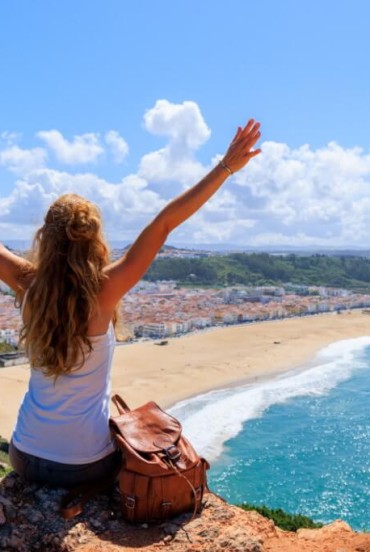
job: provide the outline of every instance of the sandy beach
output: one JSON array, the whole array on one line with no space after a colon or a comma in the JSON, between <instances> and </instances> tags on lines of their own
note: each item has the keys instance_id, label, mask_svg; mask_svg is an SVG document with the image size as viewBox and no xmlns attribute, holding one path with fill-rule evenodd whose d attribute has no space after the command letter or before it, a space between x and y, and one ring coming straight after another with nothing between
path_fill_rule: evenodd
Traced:
<instances>
[{"instance_id":1,"label":"sandy beach","mask_svg":"<svg viewBox=\"0 0 370 552\"><path fill-rule=\"evenodd\" d=\"M116 347L113 364L112 392L121 394L130 406L134 407L149 400L155 400L163 407L167 407L182 399L216 388L228 387L242 381L255 381L299 367L312 359L317 351L336 341L370 335L370 316L359 311L353 311L340 314L330 314L237 326L224 327L168 340L168 346L159 346L151 341ZM0 368L0 436L10 438L19 405L26 390L29 372L28 366Z\"/></svg>"}]
</instances>

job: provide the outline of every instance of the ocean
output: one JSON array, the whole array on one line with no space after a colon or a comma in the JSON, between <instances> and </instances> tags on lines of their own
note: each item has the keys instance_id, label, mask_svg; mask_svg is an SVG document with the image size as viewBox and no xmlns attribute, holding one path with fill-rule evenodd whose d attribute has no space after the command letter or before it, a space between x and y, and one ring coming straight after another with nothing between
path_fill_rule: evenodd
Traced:
<instances>
[{"instance_id":1,"label":"ocean","mask_svg":"<svg viewBox=\"0 0 370 552\"><path fill-rule=\"evenodd\" d=\"M310 363L298 369L268 380L210 392L178 403L170 411L182 421L185 434L199 451L212 463L209 478L210 489L235 504L245 502L283 509L292 513L300 513L325 523L341 518L357 530L370 530L370 383L370 336L335 342L319 352Z\"/></svg>"}]
</instances>

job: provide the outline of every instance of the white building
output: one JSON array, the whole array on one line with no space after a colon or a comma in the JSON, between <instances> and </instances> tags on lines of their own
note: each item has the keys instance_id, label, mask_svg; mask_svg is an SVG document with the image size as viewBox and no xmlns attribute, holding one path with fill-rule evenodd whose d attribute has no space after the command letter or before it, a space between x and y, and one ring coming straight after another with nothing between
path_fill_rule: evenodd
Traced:
<instances>
[{"instance_id":1,"label":"white building","mask_svg":"<svg viewBox=\"0 0 370 552\"><path fill-rule=\"evenodd\" d=\"M7 343L14 346L18 344L19 337L19 333L18 330L9 329L5 329L1 330L0 328L0 341L3 342Z\"/></svg>"},{"instance_id":2,"label":"white building","mask_svg":"<svg viewBox=\"0 0 370 552\"><path fill-rule=\"evenodd\" d=\"M144 324L143 329L143 337L149 337L158 338L165 337L168 333L167 327L166 324L162 323L148 323Z\"/></svg>"}]
</instances>

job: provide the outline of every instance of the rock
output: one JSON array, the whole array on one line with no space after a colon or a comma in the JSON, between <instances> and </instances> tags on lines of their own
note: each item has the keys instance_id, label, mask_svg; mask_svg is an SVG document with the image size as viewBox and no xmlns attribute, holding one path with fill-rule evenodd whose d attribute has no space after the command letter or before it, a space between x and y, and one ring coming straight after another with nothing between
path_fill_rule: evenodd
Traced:
<instances>
[{"instance_id":1,"label":"rock","mask_svg":"<svg viewBox=\"0 0 370 552\"><path fill-rule=\"evenodd\" d=\"M12 501L8 499L1 495L0 496L0 504L8 507L13 506L13 505Z\"/></svg>"},{"instance_id":2,"label":"rock","mask_svg":"<svg viewBox=\"0 0 370 552\"><path fill-rule=\"evenodd\" d=\"M93 529L98 530L96 531L101 532L106 529L105 525L103 525L99 519L94 519L90 518L89 521L89 522Z\"/></svg>"},{"instance_id":3,"label":"rock","mask_svg":"<svg viewBox=\"0 0 370 552\"><path fill-rule=\"evenodd\" d=\"M8 522L12 522L15 518L17 513L16 508L13 502L1 495L0 496L0 503L3 507L3 511L5 511L5 515L7 519Z\"/></svg>"},{"instance_id":4,"label":"rock","mask_svg":"<svg viewBox=\"0 0 370 552\"><path fill-rule=\"evenodd\" d=\"M15 550L19 552L22 552L26 550L24 540L20 537L16 535L12 535L8 541L8 544L9 548Z\"/></svg>"},{"instance_id":5,"label":"rock","mask_svg":"<svg viewBox=\"0 0 370 552\"><path fill-rule=\"evenodd\" d=\"M321 528L317 529L298 529L297 534L298 538L302 539L315 540L321 540L327 538L331 535L346 533L351 533L352 531L351 527L345 522L340 520L337 520Z\"/></svg>"},{"instance_id":6,"label":"rock","mask_svg":"<svg viewBox=\"0 0 370 552\"><path fill-rule=\"evenodd\" d=\"M2 486L3 484L5 488L13 488L16 482L15 474L12 473L5 477L2 483Z\"/></svg>"},{"instance_id":7,"label":"rock","mask_svg":"<svg viewBox=\"0 0 370 552\"><path fill-rule=\"evenodd\" d=\"M36 510L32 510L28 515L28 521L33 524L36 524L45 520L44 515L40 512Z\"/></svg>"},{"instance_id":8,"label":"rock","mask_svg":"<svg viewBox=\"0 0 370 552\"><path fill-rule=\"evenodd\" d=\"M3 505L1 503L0 506L0 526L5 524L6 523L6 519Z\"/></svg>"},{"instance_id":9,"label":"rock","mask_svg":"<svg viewBox=\"0 0 370 552\"><path fill-rule=\"evenodd\" d=\"M370 552L370 535L353 532L346 522L337 521L320 529L300 530L296 533L283 531L275 527L274 523L255 512L246 512L239 508L228 504L209 492L206 497L207 504L200 515L193 519L191 514L184 514L162 524L147 524L135 525L126 523L121 516L120 503L115 493L111 496L101 495L90 500L81 515L71 520L63 520L58 513L61 496L66 492L62 489L50 489L36 484L26 484L16 476L12 475L4 477L0 484L0 549L9 552L129 552L136 550L143 552L153 552L163 549L170 552L337 552ZM11 485L6 484L11 479Z\"/></svg>"},{"instance_id":10,"label":"rock","mask_svg":"<svg viewBox=\"0 0 370 552\"><path fill-rule=\"evenodd\" d=\"M168 535L175 535L179 529L179 526L173 523L171 523L170 522L162 525L164 532Z\"/></svg>"}]
</instances>

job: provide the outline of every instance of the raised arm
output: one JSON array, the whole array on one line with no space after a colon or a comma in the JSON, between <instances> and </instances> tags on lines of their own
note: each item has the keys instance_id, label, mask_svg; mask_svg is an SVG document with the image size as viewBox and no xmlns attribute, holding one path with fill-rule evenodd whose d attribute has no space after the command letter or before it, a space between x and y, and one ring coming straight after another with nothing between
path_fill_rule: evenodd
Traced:
<instances>
[{"instance_id":1,"label":"raised arm","mask_svg":"<svg viewBox=\"0 0 370 552\"><path fill-rule=\"evenodd\" d=\"M22 292L24 289L25 279L25 275L29 273L32 268L31 263L23 258L14 254L14 253L10 251L2 244L0 244L0 279L16 292Z\"/></svg>"},{"instance_id":2,"label":"raised arm","mask_svg":"<svg viewBox=\"0 0 370 552\"><path fill-rule=\"evenodd\" d=\"M239 127L235 136L221 162L217 165L197 184L170 202L152 221L141 233L125 255L121 258L107 267L106 272L108 277L103 287L102 294L102 300L107 308L113 308L124 294L140 279L149 267L158 252L166 240L170 232L194 214L222 185L229 176L244 167L250 159L260 153L259 149L253 150L254 146L260 137L260 124L251 119L244 128Z\"/></svg>"}]
</instances>

